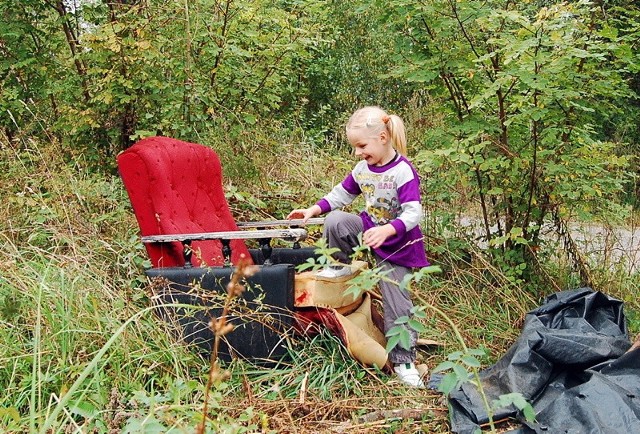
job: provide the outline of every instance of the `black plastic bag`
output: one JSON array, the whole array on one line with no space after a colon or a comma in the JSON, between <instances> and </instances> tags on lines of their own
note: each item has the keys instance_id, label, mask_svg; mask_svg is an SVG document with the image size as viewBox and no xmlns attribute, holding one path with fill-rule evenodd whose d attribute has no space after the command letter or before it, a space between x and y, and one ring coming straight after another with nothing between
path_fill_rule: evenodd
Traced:
<instances>
[{"instance_id":1,"label":"black plastic bag","mask_svg":"<svg viewBox=\"0 0 640 434\"><path fill-rule=\"evenodd\" d=\"M529 424L514 406L494 410L494 421L512 417L524 423L517 433L594 433L619 434L640 433L640 349L625 353L631 347L621 301L586 288L556 293L548 297L543 305L527 314L521 336L497 363L480 373L482 387L490 403L505 394L518 392L534 407L537 422ZM451 431L462 434L472 433L488 422L488 416L477 388L468 381L449 395Z\"/></svg>"}]
</instances>

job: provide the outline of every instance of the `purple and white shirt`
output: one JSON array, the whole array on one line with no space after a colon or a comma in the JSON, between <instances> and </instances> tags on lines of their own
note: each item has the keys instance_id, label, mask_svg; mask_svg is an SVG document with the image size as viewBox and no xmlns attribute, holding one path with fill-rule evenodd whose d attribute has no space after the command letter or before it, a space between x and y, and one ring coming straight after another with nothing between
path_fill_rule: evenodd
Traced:
<instances>
[{"instance_id":1,"label":"purple and white shirt","mask_svg":"<svg viewBox=\"0 0 640 434\"><path fill-rule=\"evenodd\" d=\"M365 208L360 214L365 231L373 227L390 223L396 230L396 235L389 237L379 248L374 249L376 254L392 263L411 268L429 266L424 247L423 238L419 225L423 214L420 198L419 176L407 158L398 154L395 159L383 166L368 165L364 160L360 161L341 183L335 186L332 191L317 203L323 214L351 203L361 193L365 201Z\"/></svg>"}]
</instances>

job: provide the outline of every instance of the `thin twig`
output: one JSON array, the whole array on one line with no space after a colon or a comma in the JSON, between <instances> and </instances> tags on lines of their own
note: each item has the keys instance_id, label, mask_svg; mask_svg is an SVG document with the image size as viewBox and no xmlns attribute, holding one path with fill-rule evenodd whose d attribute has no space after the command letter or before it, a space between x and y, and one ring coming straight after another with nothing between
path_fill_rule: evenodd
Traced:
<instances>
[{"instance_id":1,"label":"thin twig","mask_svg":"<svg viewBox=\"0 0 640 434\"><path fill-rule=\"evenodd\" d=\"M220 371L220 367L218 357L219 348L222 337L232 331L234 326L226 322L233 299L241 295L245 288L241 283L242 279L251 276L257 271L257 267L249 265L248 261L242 256L235 270L227 287L227 296L220 317L216 318L212 318L209 324L214 333L214 340L213 347L210 358L210 366L208 380L205 389L204 400L202 414L202 419L196 430L196 434L204 434L207 418L209 396L213 384L225 378L229 373Z\"/></svg>"}]
</instances>

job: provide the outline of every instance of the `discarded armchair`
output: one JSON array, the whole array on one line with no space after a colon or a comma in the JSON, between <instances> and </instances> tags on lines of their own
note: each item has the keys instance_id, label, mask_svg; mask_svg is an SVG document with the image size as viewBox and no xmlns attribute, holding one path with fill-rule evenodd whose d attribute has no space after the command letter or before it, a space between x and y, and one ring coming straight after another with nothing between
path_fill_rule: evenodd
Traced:
<instances>
[{"instance_id":1,"label":"discarded armchair","mask_svg":"<svg viewBox=\"0 0 640 434\"><path fill-rule=\"evenodd\" d=\"M294 268L314 255L313 247L300 247L299 242L306 238L307 230L295 226L299 221L279 221L235 223L224 194L220 161L212 148L167 137L150 137L138 142L117 156L118 168L130 200L151 265L145 272L151 280L154 301L162 318L175 323L185 342L195 345L207 354L211 351L214 335L209 325L211 319L220 315L222 302L235 265L243 257L259 266L259 271L247 279L247 289L235 304L228 321L236 327L226 338L218 353L223 360L239 357L256 361L274 361L286 354L287 337L295 333L312 333L322 327L328 327L343 341L353 356L364 364L382 367L386 364L385 339L380 329L381 319L368 292L356 299L344 297L345 281L318 281L312 272L296 273ZM274 238L289 240L293 247L271 247ZM257 240L258 245L249 250L245 240ZM321 224L323 219L314 219L310 223Z\"/></svg>"}]
</instances>

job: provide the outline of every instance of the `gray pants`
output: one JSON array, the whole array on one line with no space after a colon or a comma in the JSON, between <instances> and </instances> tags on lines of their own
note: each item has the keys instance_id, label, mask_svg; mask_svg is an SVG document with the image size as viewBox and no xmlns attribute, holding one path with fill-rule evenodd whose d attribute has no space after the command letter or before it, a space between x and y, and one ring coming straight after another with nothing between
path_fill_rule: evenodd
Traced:
<instances>
[{"instance_id":1,"label":"gray pants","mask_svg":"<svg viewBox=\"0 0 640 434\"><path fill-rule=\"evenodd\" d=\"M411 316L411 310L413 306L409 293L400 289L396 282L401 282L407 274L411 273L411 269L385 261L376 254L376 267L382 267L383 272L389 271L385 279L378 282L383 301L384 333L395 326L396 319L403 316ZM345 263L350 263L354 247L358 246L358 234L363 231L362 221L359 216L341 211L333 211L326 215L323 236L327 239L329 247L339 248L340 252L334 255L335 260ZM398 345L389 352L389 360L394 364L410 363L415 361L417 332L409 327L406 327L410 335L410 349L406 350Z\"/></svg>"}]
</instances>

